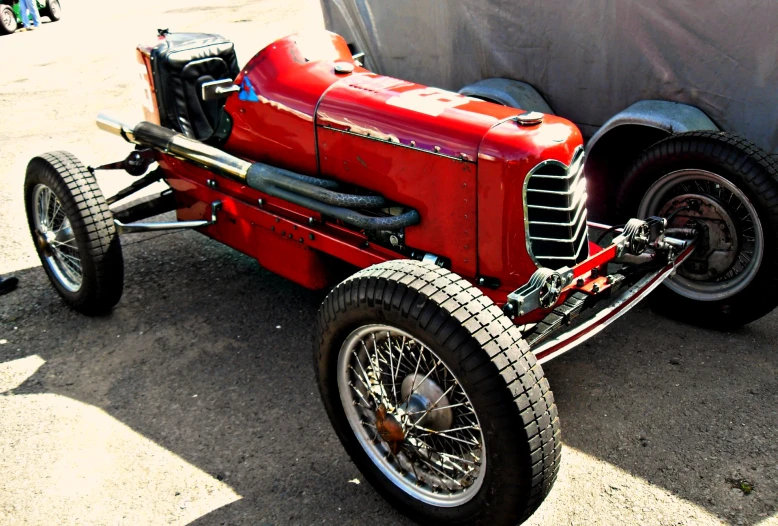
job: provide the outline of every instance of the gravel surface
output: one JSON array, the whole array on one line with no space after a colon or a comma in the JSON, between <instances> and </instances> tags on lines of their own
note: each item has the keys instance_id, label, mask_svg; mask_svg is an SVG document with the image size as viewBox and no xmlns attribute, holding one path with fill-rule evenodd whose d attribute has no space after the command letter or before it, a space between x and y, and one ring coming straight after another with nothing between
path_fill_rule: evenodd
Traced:
<instances>
[{"instance_id":1,"label":"gravel surface","mask_svg":"<svg viewBox=\"0 0 778 526\"><path fill-rule=\"evenodd\" d=\"M310 330L322 297L260 269L255 261L192 232L125 237L126 285L123 299L109 317L86 318L66 308L50 286L35 256L24 218L21 188L25 163L37 152L68 149L91 165L116 160L127 153L127 145L94 127L94 116L104 109L116 114L136 111L133 46L163 26L179 31L218 32L235 39L241 63L270 40L288 33L322 26L320 9L314 0L213 2L173 0L108 4L85 0L64 4L63 20L34 31L0 38L3 65L0 80L0 274L14 273L22 280L18 291L0 299L0 524L368 524L407 524L364 481L343 451L323 411L313 379ZM558 401L566 449L557 486L529 524L778 524L778 354L776 313L733 333L712 332L673 322L641 305L602 335L544 367ZM128 183L128 176L101 174L106 194ZM739 481L745 481L754 489L746 496Z\"/></svg>"}]
</instances>

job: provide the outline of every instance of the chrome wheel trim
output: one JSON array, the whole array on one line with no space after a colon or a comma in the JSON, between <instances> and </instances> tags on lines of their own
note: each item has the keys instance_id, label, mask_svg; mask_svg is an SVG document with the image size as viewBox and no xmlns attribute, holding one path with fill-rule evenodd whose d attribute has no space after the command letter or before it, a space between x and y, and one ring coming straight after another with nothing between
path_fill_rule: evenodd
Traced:
<instances>
[{"instance_id":1,"label":"chrome wheel trim","mask_svg":"<svg viewBox=\"0 0 778 526\"><path fill-rule=\"evenodd\" d=\"M339 350L337 383L341 402L348 422L359 443L373 462L388 479L408 495L427 504L442 507L455 507L470 501L481 489L487 468L485 444L477 414L458 380L434 352L408 333L394 327L376 324L361 326L348 336ZM414 412L404 412L410 402L398 399L404 378L422 376L419 387L429 378L445 386L444 393L450 405L446 407L431 406L414 424L411 419ZM396 456L377 432L375 411L379 404L385 405L391 413L397 415L407 436ZM419 425L431 410L450 410L453 414L451 429L436 431ZM464 476L458 480L454 478L458 473Z\"/></svg>"},{"instance_id":2,"label":"chrome wheel trim","mask_svg":"<svg viewBox=\"0 0 778 526\"><path fill-rule=\"evenodd\" d=\"M32 196L34 229L38 244L41 249L45 263L61 286L70 292L77 292L81 288L83 280L83 270L80 254L70 220L65 214L62 204L51 189L43 184L38 184L33 190Z\"/></svg>"},{"instance_id":3,"label":"chrome wheel trim","mask_svg":"<svg viewBox=\"0 0 778 526\"><path fill-rule=\"evenodd\" d=\"M718 301L731 297L745 289L758 273L764 253L764 234L756 209L746 195L735 185L723 177L710 171L694 169L685 169L668 173L652 184L641 201L637 217L647 217L658 214L673 196L673 190L680 189L682 194L692 194L696 193L702 197L728 201L723 206L738 215L730 215L729 219L735 223L747 225L739 234L738 245L738 262L743 267L728 279L726 274L723 279L711 281L699 281L677 274L664 282L670 289L682 296L699 301Z\"/></svg>"}]
</instances>

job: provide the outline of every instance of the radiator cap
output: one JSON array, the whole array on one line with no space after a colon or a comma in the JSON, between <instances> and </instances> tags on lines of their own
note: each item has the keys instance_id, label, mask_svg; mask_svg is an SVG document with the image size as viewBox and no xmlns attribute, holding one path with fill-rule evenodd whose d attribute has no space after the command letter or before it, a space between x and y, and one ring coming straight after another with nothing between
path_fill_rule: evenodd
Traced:
<instances>
[{"instance_id":1,"label":"radiator cap","mask_svg":"<svg viewBox=\"0 0 778 526\"><path fill-rule=\"evenodd\" d=\"M517 123L522 126L531 126L536 125L542 123L544 115L542 113L535 111L527 111L515 117Z\"/></svg>"},{"instance_id":2,"label":"radiator cap","mask_svg":"<svg viewBox=\"0 0 778 526\"><path fill-rule=\"evenodd\" d=\"M355 68L354 64L347 62L336 62L334 68L334 72L341 74L349 74L353 72Z\"/></svg>"}]
</instances>

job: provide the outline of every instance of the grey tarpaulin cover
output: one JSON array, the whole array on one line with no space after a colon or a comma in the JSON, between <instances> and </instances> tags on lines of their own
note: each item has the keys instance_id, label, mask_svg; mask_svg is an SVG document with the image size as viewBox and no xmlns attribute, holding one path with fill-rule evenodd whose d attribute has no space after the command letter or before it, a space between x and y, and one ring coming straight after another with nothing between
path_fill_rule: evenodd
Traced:
<instances>
[{"instance_id":1,"label":"grey tarpaulin cover","mask_svg":"<svg viewBox=\"0 0 778 526\"><path fill-rule=\"evenodd\" d=\"M379 73L453 90L488 77L503 77L526 81L539 91L558 115L571 119L589 136L612 116L640 99L660 99L696 105L722 129L743 134L771 153L778 154L778 0L321 0L327 27L352 42L367 54L367 66Z\"/></svg>"}]
</instances>

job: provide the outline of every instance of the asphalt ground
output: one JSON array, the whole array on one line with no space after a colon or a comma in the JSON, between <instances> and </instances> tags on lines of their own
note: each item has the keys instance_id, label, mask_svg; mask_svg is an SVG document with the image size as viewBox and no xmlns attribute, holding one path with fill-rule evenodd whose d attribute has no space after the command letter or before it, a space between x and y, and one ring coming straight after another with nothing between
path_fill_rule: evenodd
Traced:
<instances>
[{"instance_id":1,"label":"asphalt ground","mask_svg":"<svg viewBox=\"0 0 778 526\"><path fill-rule=\"evenodd\" d=\"M63 20L35 31L0 37L0 274L14 273L21 281L18 291L0 298L0 524L407 524L363 479L341 447L324 413L313 378L311 328L323 294L311 292L259 268L255 261L193 232L134 236L122 239L127 274L124 297L110 316L87 319L66 307L51 288L34 252L24 216L22 185L25 164L38 152L65 149L92 165L117 160L129 152L127 144L96 129L93 119L100 110L126 115L139 109L133 47L154 37L157 28L220 33L235 40L241 63L277 36L322 27L319 5L311 0L214 2L192 1L110 3L85 0L63 3ZM543 367L557 398L566 446L557 486L529 524L778 524L778 353L776 312L733 333L714 332L676 323L641 305L602 334ZM107 194L129 183L130 177L108 172L99 178Z\"/></svg>"}]
</instances>

